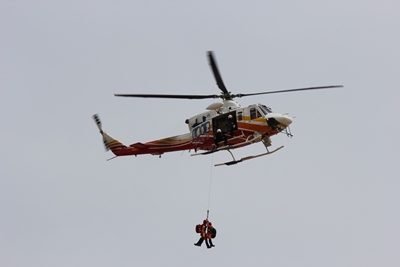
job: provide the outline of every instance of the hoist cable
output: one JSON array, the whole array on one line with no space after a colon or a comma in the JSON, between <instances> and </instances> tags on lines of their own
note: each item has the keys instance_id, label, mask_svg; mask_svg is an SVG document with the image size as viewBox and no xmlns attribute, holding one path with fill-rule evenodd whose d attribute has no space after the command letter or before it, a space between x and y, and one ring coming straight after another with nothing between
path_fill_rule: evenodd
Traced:
<instances>
[{"instance_id":1,"label":"hoist cable","mask_svg":"<svg viewBox=\"0 0 400 267\"><path fill-rule=\"evenodd\" d=\"M212 155L211 160L211 166L210 175L209 190L208 202L207 215L207 219L208 217L209 210L210 206L211 192L212 181L213 171L213 159L214 155Z\"/></svg>"}]
</instances>

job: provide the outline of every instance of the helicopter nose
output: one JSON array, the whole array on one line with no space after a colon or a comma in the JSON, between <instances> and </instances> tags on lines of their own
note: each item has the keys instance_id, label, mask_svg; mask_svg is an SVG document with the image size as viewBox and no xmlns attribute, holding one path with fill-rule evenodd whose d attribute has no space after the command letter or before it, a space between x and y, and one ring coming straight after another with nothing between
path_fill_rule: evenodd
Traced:
<instances>
[{"instance_id":1,"label":"helicopter nose","mask_svg":"<svg viewBox=\"0 0 400 267\"><path fill-rule=\"evenodd\" d=\"M287 126L291 124L293 120L292 119L292 118L286 115L282 115L278 118L276 119L282 124L283 124Z\"/></svg>"},{"instance_id":2,"label":"helicopter nose","mask_svg":"<svg viewBox=\"0 0 400 267\"><path fill-rule=\"evenodd\" d=\"M292 123L293 119L290 117L286 115L273 113L270 113L266 115L266 119L273 119L275 120L279 123L285 126L286 127Z\"/></svg>"}]
</instances>

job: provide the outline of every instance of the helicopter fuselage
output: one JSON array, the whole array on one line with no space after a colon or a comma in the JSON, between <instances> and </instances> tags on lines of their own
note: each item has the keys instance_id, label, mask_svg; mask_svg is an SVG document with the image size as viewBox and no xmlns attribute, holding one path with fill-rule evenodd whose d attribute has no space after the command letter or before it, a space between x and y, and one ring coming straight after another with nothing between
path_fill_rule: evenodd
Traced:
<instances>
[{"instance_id":1,"label":"helicopter fuselage","mask_svg":"<svg viewBox=\"0 0 400 267\"><path fill-rule=\"evenodd\" d=\"M217 146L216 142L217 130L221 131L227 141L223 140L225 144L234 148L240 147L263 140L266 144L270 145L269 137L277 134L282 131L286 130L288 126L292 123L292 118L286 115L274 113L270 108L262 104L256 104L245 107L242 107L234 101L230 100L226 100L220 105L216 103L209 106L210 110L190 118L185 121L188 125L196 149L207 150L213 150ZM255 139L253 143L247 141ZM231 121L228 119L231 114ZM216 108L214 111L212 108ZM232 127L234 128L232 132Z\"/></svg>"},{"instance_id":2,"label":"helicopter fuselage","mask_svg":"<svg viewBox=\"0 0 400 267\"><path fill-rule=\"evenodd\" d=\"M269 137L284 131L291 124L292 120L289 116L275 113L265 105L258 104L242 107L234 101L224 100L225 103L209 105L218 109L207 111L192 117L186 120L190 132L185 134L165 138L145 143L136 143L126 146L105 133L103 135L106 146L111 149L116 156L122 156L146 154L159 155L169 152L187 150L202 151L229 150L245 146L262 141L266 147L272 145ZM217 131L221 133L218 141L218 135Z\"/></svg>"},{"instance_id":3,"label":"helicopter fuselage","mask_svg":"<svg viewBox=\"0 0 400 267\"><path fill-rule=\"evenodd\" d=\"M214 103L208 106L206 112L201 113L186 120L189 129L189 133L174 136L144 143L139 142L127 146L110 136L103 131L99 117L96 113L93 117L103 138L103 142L107 150L109 149L117 156L139 155L142 154L161 155L167 152L190 150L199 151L197 150L207 151L199 154L208 154L223 150L229 151L233 149L246 146L258 142L262 142L267 149L266 153L228 162L226 165L232 165L253 158L273 153L283 147L282 146L272 151L267 151L271 143L270 137L284 131L289 136L291 136L289 126L292 122L292 118L286 115L275 113L268 107L262 104L258 104L242 107L232 99L250 96L311 90L343 87L339 85L322 86L252 93L244 93L234 94L228 91L221 77L212 51L208 51L208 56L209 62L217 85L221 92L219 95L214 94L210 95L182 95L160 94L115 94L115 96L122 97L156 98L167 99L212 99L221 98L222 102Z\"/></svg>"}]
</instances>

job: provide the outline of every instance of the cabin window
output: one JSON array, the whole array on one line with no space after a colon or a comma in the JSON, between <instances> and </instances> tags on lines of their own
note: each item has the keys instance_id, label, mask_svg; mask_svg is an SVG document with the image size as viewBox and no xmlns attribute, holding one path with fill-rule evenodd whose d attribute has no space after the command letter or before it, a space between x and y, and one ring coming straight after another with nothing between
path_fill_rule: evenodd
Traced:
<instances>
[{"instance_id":1,"label":"cabin window","mask_svg":"<svg viewBox=\"0 0 400 267\"><path fill-rule=\"evenodd\" d=\"M206 122L202 124L201 129L201 134L207 134L210 130L210 122Z\"/></svg>"},{"instance_id":2,"label":"cabin window","mask_svg":"<svg viewBox=\"0 0 400 267\"><path fill-rule=\"evenodd\" d=\"M199 134L200 130L199 127L197 127L193 129L192 132L192 138L195 139L201 134Z\"/></svg>"},{"instance_id":3,"label":"cabin window","mask_svg":"<svg viewBox=\"0 0 400 267\"><path fill-rule=\"evenodd\" d=\"M258 118L262 116L259 111L255 108L251 108L250 111L250 116L251 120Z\"/></svg>"},{"instance_id":4,"label":"cabin window","mask_svg":"<svg viewBox=\"0 0 400 267\"><path fill-rule=\"evenodd\" d=\"M200 124L193 128L192 132L192 136L194 140L195 139L202 135L206 135L211 129L211 125L209 121L207 121Z\"/></svg>"},{"instance_id":5,"label":"cabin window","mask_svg":"<svg viewBox=\"0 0 400 267\"><path fill-rule=\"evenodd\" d=\"M243 117L243 113L242 115L243 112L238 112L238 120L241 121L242 121Z\"/></svg>"}]
</instances>

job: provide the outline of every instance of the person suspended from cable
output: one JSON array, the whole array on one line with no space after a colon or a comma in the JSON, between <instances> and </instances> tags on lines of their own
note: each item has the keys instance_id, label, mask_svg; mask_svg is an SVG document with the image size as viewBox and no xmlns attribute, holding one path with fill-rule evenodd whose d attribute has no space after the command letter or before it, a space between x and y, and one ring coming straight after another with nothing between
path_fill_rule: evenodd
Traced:
<instances>
[{"instance_id":1,"label":"person suspended from cable","mask_svg":"<svg viewBox=\"0 0 400 267\"><path fill-rule=\"evenodd\" d=\"M196 246L201 246L204 240L208 249L209 248L215 247L212 241L212 239L216 237L216 230L212 225L212 223L208 221L208 216L203 222L203 224L197 224L195 230L197 231L195 232L200 234L200 238L197 243L193 244Z\"/></svg>"},{"instance_id":2,"label":"person suspended from cable","mask_svg":"<svg viewBox=\"0 0 400 267\"><path fill-rule=\"evenodd\" d=\"M206 235L209 242L209 244L212 248L213 247L215 246L212 241L216 236L217 231L216 230L212 225L212 223L208 221L207 228L207 233Z\"/></svg>"},{"instance_id":3,"label":"person suspended from cable","mask_svg":"<svg viewBox=\"0 0 400 267\"><path fill-rule=\"evenodd\" d=\"M200 234L200 238L197 243L193 244L196 246L201 246L203 242L206 238L207 228L207 219L203 221L203 224L200 224L196 225L196 233L198 233ZM208 241L206 241L206 244L208 248L209 246Z\"/></svg>"}]
</instances>

